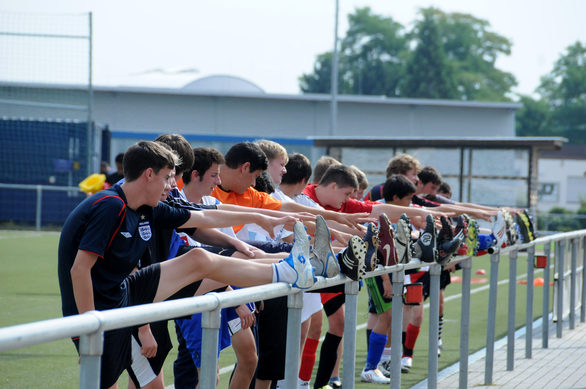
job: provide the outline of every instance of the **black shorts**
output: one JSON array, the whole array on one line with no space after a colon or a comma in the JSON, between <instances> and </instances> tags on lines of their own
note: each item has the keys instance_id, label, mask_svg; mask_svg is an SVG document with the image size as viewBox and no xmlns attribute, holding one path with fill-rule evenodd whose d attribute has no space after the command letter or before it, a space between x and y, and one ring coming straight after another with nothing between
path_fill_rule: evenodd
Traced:
<instances>
[{"instance_id":1,"label":"black shorts","mask_svg":"<svg viewBox=\"0 0 586 389\"><path fill-rule=\"evenodd\" d=\"M104 348L101 360L101 372L100 387L107 388L114 384L125 369L131 368L131 338L133 328L124 328L105 332L104 337ZM120 287L125 291L124 299L117 308L152 303L154 299L160 279L160 263L155 263L136 272L128 276L122 283ZM193 296L202 281L198 281L185 287L174 294L168 299L175 299ZM78 349L78 342L74 341Z\"/></svg>"},{"instance_id":2,"label":"black shorts","mask_svg":"<svg viewBox=\"0 0 586 389\"><path fill-rule=\"evenodd\" d=\"M334 297L323 303L323 307L324 311L328 317L334 314L345 302L345 294L341 294L337 295Z\"/></svg>"},{"instance_id":3,"label":"black shorts","mask_svg":"<svg viewBox=\"0 0 586 389\"><path fill-rule=\"evenodd\" d=\"M287 305L287 296L264 300L264 309L260 311L257 317L258 341L258 351L257 378L263 380L279 380L284 379L286 350L286 337L288 312Z\"/></svg>"},{"instance_id":4,"label":"black shorts","mask_svg":"<svg viewBox=\"0 0 586 389\"><path fill-rule=\"evenodd\" d=\"M440 276L440 289L445 289L451 282L451 272L442 268L442 270Z\"/></svg>"},{"instance_id":5,"label":"black shorts","mask_svg":"<svg viewBox=\"0 0 586 389\"><path fill-rule=\"evenodd\" d=\"M172 348L172 344L168 330L168 321L158 321L160 322L150 323L150 329L154 338L157 343L157 351L155 356L151 358L147 358L140 354L140 349L141 343L138 334L138 329L134 329L132 335L132 364L128 371L129 376L132 380L137 388L144 387L158 376L162 369L165 359Z\"/></svg>"}]
</instances>

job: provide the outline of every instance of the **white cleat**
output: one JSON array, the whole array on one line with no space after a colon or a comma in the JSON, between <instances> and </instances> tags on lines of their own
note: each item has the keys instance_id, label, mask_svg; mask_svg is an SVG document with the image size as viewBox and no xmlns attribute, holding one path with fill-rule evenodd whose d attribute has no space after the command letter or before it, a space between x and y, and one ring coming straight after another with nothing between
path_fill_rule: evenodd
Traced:
<instances>
[{"instance_id":1,"label":"white cleat","mask_svg":"<svg viewBox=\"0 0 586 389\"><path fill-rule=\"evenodd\" d=\"M375 370L363 370L361 374L361 382L365 382L377 384L386 384L386 385L390 384L390 379L384 376L378 369L373 369Z\"/></svg>"},{"instance_id":2,"label":"white cleat","mask_svg":"<svg viewBox=\"0 0 586 389\"><path fill-rule=\"evenodd\" d=\"M297 279L292 285L297 288L302 289L310 288L315 283L314 272L309 259L309 238L302 223L297 221L294 226L294 243L290 255L285 260L294 270L297 275Z\"/></svg>"},{"instance_id":3,"label":"white cleat","mask_svg":"<svg viewBox=\"0 0 586 389\"><path fill-rule=\"evenodd\" d=\"M403 373L407 373L412 368L412 364L413 358L411 357L406 356L401 358L401 372Z\"/></svg>"}]
</instances>

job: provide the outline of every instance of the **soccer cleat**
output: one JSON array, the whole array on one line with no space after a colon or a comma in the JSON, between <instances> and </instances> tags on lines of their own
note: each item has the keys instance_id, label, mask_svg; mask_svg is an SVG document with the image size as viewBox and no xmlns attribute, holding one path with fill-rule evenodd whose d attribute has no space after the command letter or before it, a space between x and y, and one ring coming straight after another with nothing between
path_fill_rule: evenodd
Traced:
<instances>
[{"instance_id":1,"label":"soccer cleat","mask_svg":"<svg viewBox=\"0 0 586 389\"><path fill-rule=\"evenodd\" d=\"M526 211L522 211L516 215L516 220L519 227L520 234L519 234L523 243L528 243L534 240L534 236L531 230L532 226Z\"/></svg>"},{"instance_id":2,"label":"soccer cleat","mask_svg":"<svg viewBox=\"0 0 586 389\"><path fill-rule=\"evenodd\" d=\"M404 373L408 373L411 368L412 368L412 364L413 358L408 356L403 356L401 360L401 372Z\"/></svg>"},{"instance_id":3,"label":"soccer cleat","mask_svg":"<svg viewBox=\"0 0 586 389\"><path fill-rule=\"evenodd\" d=\"M457 217L457 221L455 231L456 235L457 234L462 231L464 235L467 235L467 231L468 227L469 219L466 215L461 215Z\"/></svg>"},{"instance_id":4,"label":"soccer cleat","mask_svg":"<svg viewBox=\"0 0 586 389\"><path fill-rule=\"evenodd\" d=\"M367 226L367 231L362 239L366 246L365 263L366 271L371 271L375 269L376 265L376 259L377 251L380 245L380 242L378 237L379 231L374 223L369 223Z\"/></svg>"},{"instance_id":5,"label":"soccer cleat","mask_svg":"<svg viewBox=\"0 0 586 389\"><path fill-rule=\"evenodd\" d=\"M468 232L465 241L466 245L468 249L466 253L467 256L472 256L476 255L478 247L478 235L479 235L478 231L479 229L478 224L475 219L470 219L468 226Z\"/></svg>"},{"instance_id":6,"label":"soccer cleat","mask_svg":"<svg viewBox=\"0 0 586 389\"><path fill-rule=\"evenodd\" d=\"M415 242L413 255L418 258L424 262L430 263L435 261L437 257L437 236L434 219L432 215L426 215L426 227L424 231L421 235L419 239Z\"/></svg>"},{"instance_id":7,"label":"soccer cleat","mask_svg":"<svg viewBox=\"0 0 586 389\"><path fill-rule=\"evenodd\" d=\"M440 220L442 226L438 234L437 239L438 237L438 242L441 242L450 241L454 239L454 231L450 223L446 217L442 216L441 215Z\"/></svg>"},{"instance_id":8,"label":"soccer cleat","mask_svg":"<svg viewBox=\"0 0 586 389\"><path fill-rule=\"evenodd\" d=\"M309 259L309 238L306 232L305 228L301 222L296 222L294 226L294 241L290 256L284 259L293 269L297 276L296 281L292 283L292 286L301 289L306 289L312 287L315 281L314 271Z\"/></svg>"},{"instance_id":9,"label":"soccer cleat","mask_svg":"<svg viewBox=\"0 0 586 389\"><path fill-rule=\"evenodd\" d=\"M506 242L507 237L506 232L506 225L504 217L502 212L499 210L492 224L492 234L496 240L496 247L500 249Z\"/></svg>"},{"instance_id":10,"label":"soccer cleat","mask_svg":"<svg viewBox=\"0 0 586 389\"><path fill-rule=\"evenodd\" d=\"M358 236L352 236L349 241L348 247L338 254L338 261L340 265L341 271L344 274L354 281L360 281L366 273L365 263L366 245Z\"/></svg>"},{"instance_id":11,"label":"soccer cleat","mask_svg":"<svg viewBox=\"0 0 586 389\"><path fill-rule=\"evenodd\" d=\"M342 383L339 377L331 377L329 381L329 386L334 389L341 389L342 387Z\"/></svg>"},{"instance_id":12,"label":"soccer cleat","mask_svg":"<svg viewBox=\"0 0 586 389\"><path fill-rule=\"evenodd\" d=\"M441 265L445 265L458 251L461 246L464 239L462 232L461 232L450 241L445 241L438 244L438 258L437 263Z\"/></svg>"},{"instance_id":13,"label":"soccer cleat","mask_svg":"<svg viewBox=\"0 0 586 389\"><path fill-rule=\"evenodd\" d=\"M298 378L298 389L310 389L310 381L305 381Z\"/></svg>"},{"instance_id":14,"label":"soccer cleat","mask_svg":"<svg viewBox=\"0 0 586 389\"><path fill-rule=\"evenodd\" d=\"M377 369L372 369L374 370L363 370L361 374L361 382L364 382L378 384L386 384L386 385L390 384L390 379L386 377Z\"/></svg>"},{"instance_id":15,"label":"soccer cleat","mask_svg":"<svg viewBox=\"0 0 586 389\"><path fill-rule=\"evenodd\" d=\"M402 214L397 224L397 227L395 237L396 248L398 260L401 263L409 263L411 260L411 254L410 245L411 233L410 220L406 214Z\"/></svg>"},{"instance_id":16,"label":"soccer cleat","mask_svg":"<svg viewBox=\"0 0 586 389\"><path fill-rule=\"evenodd\" d=\"M397 249L395 243L395 235L390 222L386 214L382 213L379 218L379 232L378 236L380 243L377 253L378 262L383 266L392 266L398 263Z\"/></svg>"},{"instance_id":17,"label":"soccer cleat","mask_svg":"<svg viewBox=\"0 0 586 389\"><path fill-rule=\"evenodd\" d=\"M318 275L329 278L334 277L340 273L340 269L331 245L331 235L325 220L320 214L316 218L316 229L313 249L311 255L311 261L316 269L317 276Z\"/></svg>"},{"instance_id":18,"label":"soccer cleat","mask_svg":"<svg viewBox=\"0 0 586 389\"><path fill-rule=\"evenodd\" d=\"M387 361L381 361L377 366L377 368L384 376L389 378L391 374L391 370L390 372L391 366L391 361L389 360L385 360Z\"/></svg>"},{"instance_id":19,"label":"soccer cleat","mask_svg":"<svg viewBox=\"0 0 586 389\"><path fill-rule=\"evenodd\" d=\"M528 228L532 237L532 241L536 239L536 237L532 216L530 216L527 209L523 209L522 213L525 217L528 224Z\"/></svg>"},{"instance_id":20,"label":"soccer cleat","mask_svg":"<svg viewBox=\"0 0 586 389\"><path fill-rule=\"evenodd\" d=\"M518 235L515 227L515 223L513 218L511 214L505 209L500 210L503 214L505 220L506 228L507 242L507 246L510 246L515 244L518 239Z\"/></svg>"}]
</instances>

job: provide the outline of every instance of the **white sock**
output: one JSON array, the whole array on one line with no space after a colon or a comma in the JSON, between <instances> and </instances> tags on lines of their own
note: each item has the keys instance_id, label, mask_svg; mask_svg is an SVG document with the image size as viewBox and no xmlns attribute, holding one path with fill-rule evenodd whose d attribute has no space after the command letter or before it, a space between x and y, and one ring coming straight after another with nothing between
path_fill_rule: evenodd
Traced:
<instances>
[{"instance_id":1,"label":"white sock","mask_svg":"<svg viewBox=\"0 0 586 389\"><path fill-rule=\"evenodd\" d=\"M273 282L284 282L292 284L297 280L297 273L286 261L282 260L281 261L273 265Z\"/></svg>"},{"instance_id":2,"label":"white sock","mask_svg":"<svg viewBox=\"0 0 586 389\"><path fill-rule=\"evenodd\" d=\"M391 359L391 348L389 347L390 348L385 347L383 351L383 353L381 357L381 362L387 361Z\"/></svg>"}]
</instances>

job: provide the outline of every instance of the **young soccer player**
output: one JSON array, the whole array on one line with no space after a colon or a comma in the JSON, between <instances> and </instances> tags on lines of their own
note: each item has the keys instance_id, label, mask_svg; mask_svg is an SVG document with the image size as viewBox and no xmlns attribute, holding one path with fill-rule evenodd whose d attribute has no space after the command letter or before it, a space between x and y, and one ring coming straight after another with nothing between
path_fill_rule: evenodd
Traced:
<instances>
[{"instance_id":1,"label":"young soccer player","mask_svg":"<svg viewBox=\"0 0 586 389\"><path fill-rule=\"evenodd\" d=\"M69 216L65 223L60 237L58 271L63 315L67 316L94 310L103 310L164 300L171 297L191 297L197 287L197 281L207 277L226 283L248 286L278 281L290 282L299 287L310 287L314 282L310 263L300 257L309 257L309 246L302 226L296 222L297 240L290 257L278 264L261 264L237 259L221 257L196 249L174 259L149 266L133 273L152 235L151 225L162 225L166 227L222 227L237 223L246 222L246 218L231 213L214 210L195 212L174 208L159 202L162 196L170 190L170 182L173 178L177 157L170 149L156 142L141 141L127 149L124 160L125 183L95 194L84 200ZM123 370L130 366L131 328L110 331L105 334L101 374L101 387L113 387ZM256 214L253 219L270 230L276 225L294 221L289 218L273 218Z\"/></svg>"}]
</instances>

